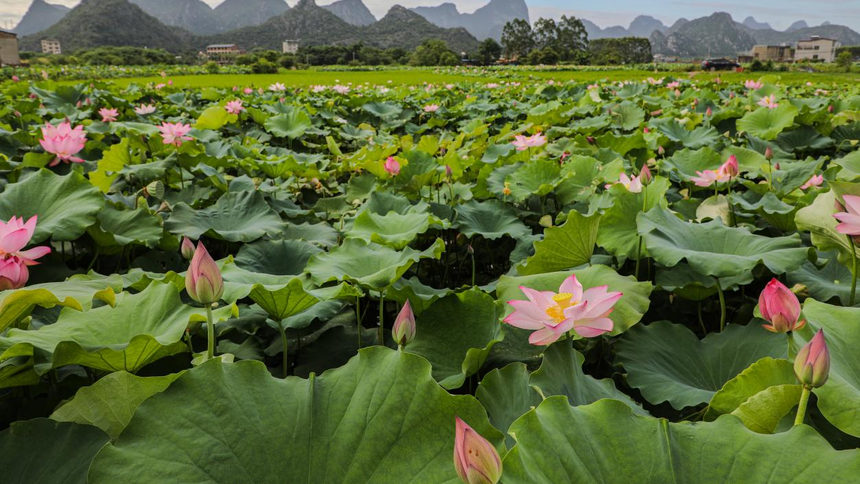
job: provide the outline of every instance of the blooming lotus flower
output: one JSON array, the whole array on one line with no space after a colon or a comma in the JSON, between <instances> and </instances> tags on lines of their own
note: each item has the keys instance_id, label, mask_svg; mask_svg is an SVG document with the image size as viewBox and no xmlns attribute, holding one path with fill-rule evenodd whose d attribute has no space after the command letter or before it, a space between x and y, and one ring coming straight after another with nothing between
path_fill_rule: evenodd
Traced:
<instances>
[{"instance_id":1,"label":"blooming lotus flower","mask_svg":"<svg viewBox=\"0 0 860 484\"><path fill-rule=\"evenodd\" d=\"M814 187L818 187L822 184L824 180L823 175L813 175L805 184L800 187L803 191L804 190Z\"/></svg>"},{"instance_id":2,"label":"blooming lotus flower","mask_svg":"<svg viewBox=\"0 0 860 484\"><path fill-rule=\"evenodd\" d=\"M703 187L707 187L711 186L715 183L721 183L729 180L730 178L727 174L720 172L716 172L712 170L696 171L698 176L691 177L691 180L698 186Z\"/></svg>"},{"instance_id":3,"label":"blooming lotus flower","mask_svg":"<svg viewBox=\"0 0 860 484\"><path fill-rule=\"evenodd\" d=\"M502 462L498 453L491 443L485 439L461 419L456 416L455 433L454 458L455 470L464 484L495 484L500 480L502 473Z\"/></svg>"},{"instance_id":4,"label":"blooming lotus flower","mask_svg":"<svg viewBox=\"0 0 860 484\"><path fill-rule=\"evenodd\" d=\"M416 332L416 326L415 317L410 305L408 298L395 321L392 330L392 335L395 342L400 346L405 346L415 338Z\"/></svg>"},{"instance_id":5,"label":"blooming lotus flower","mask_svg":"<svg viewBox=\"0 0 860 484\"><path fill-rule=\"evenodd\" d=\"M163 139L163 143L173 145L178 147L182 145L183 142L194 139L186 134L192 129L190 125L179 123L172 123L164 122L158 128L161 133Z\"/></svg>"},{"instance_id":6,"label":"blooming lotus flower","mask_svg":"<svg viewBox=\"0 0 860 484\"><path fill-rule=\"evenodd\" d=\"M763 83L753 80L746 80L744 83L744 87L751 90L757 90L763 87Z\"/></svg>"},{"instance_id":7,"label":"blooming lotus flower","mask_svg":"<svg viewBox=\"0 0 860 484\"><path fill-rule=\"evenodd\" d=\"M431 104L430 105L426 105L423 109L425 113L432 113L438 111L439 107L439 105L435 104Z\"/></svg>"},{"instance_id":8,"label":"blooming lotus flower","mask_svg":"<svg viewBox=\"0 0 860 484\"><path fill-rule=\"evenodd\" d=\"M228 102L225 107L226 111L231 114L238 114L245 109L242 101L237 99L232 101Z\"/></svg>"},{"instance_id":9,"label":"blooming lotus flower","mask_svg":"<svg viewBox=\"0 0 860 484\"><path fill-rule=\"evenodd\" d=\"M17 75L13 75L11 78L12 81L15 82L19 82L20 79L19 78Z\"/></svg>"},{"instance_id":10,"label":"blooming lotus flower","mask_svg":"<svg viewBox=\"0 0 860 484\"><path fill-rule=\"evenodd\" d=\"M160 90L166 86L166 84L162 83L160 83L154 86L156 90Z\"/></svg>"},{"instance_id":11,"label":"blooming lotus flower","mask_svg":"<svg viewBox=\"0 0 860 484\"><path fill-rule=\"evenodd\" d=\"M28 244L33 235L37 222L37 216L35 215L25 222L22 218L14 216L7 222L0 221L0 257L16 257L20 263L29 266L39 264L34 261L50 253L52 248L45 246L36 247L25 251L21 250Z\"/></svg>"},{"instance_id":12,"label":"blooming lotus flower","mask_svg":"<svg viewBox=\"0 0 860 484\"><path fill-rule=\"evenodd\" d=\"M398 175L401 169L400 163L392 157L388 157L384 165L384 169L390 176L394 176Z\"/></svg>"},{"instance_id":13,"label":"blooming lotus flower","mask_svg":"<svg viewBox=\"0 0 860 484\"><path fill-rule=\"evenodd\" d=\"M183 237L180 248L181 255L187 260L191 260L193 258L195 251L195 247L192 241L187 237Z\"/></svg>"},{"instance_id":14,"label":"blooming lotus flower","mask_svg":"<svg viewBox=\"0 0 860 484\"><path fill-rule=\"evenodd\" d=\"M757 104L760 106L766 107L770 109L776 109L779 105L777 102L774 94L771 95L763 97Z\"/></svg>"},{"instance_id":15,"label":"blooming lotus flower","mask_svg":"<svg viewBox=\"0 0 860 484\"><path fill-rule=\"evenodd\" d=\"M833 215L840 223L836 226L836 230L840 233L852 236L860 236L860 196L844 195L844 212L837 213Z\"/></svg>"},{"instance_id":16,"label":"blooming lotus flower","mask_svg":"<svg viewBox=\"0 0 860 484\"><path fill-rule=\"evenodd\" d=\"M333 90L338 93L341 94L345 94L349 93L350 89L350 87L349 86L341 85L337 85L333 86Z\"/></svg>"},{"instance_id":17,"label":"blooming lotus flower","mask_svg":"<svg viewBox=\"0 0 860 484\"><path fill-rule=\"evenodd\" d=\"M643 184L638 176L628 177L623 171L619 176L619 181L615 182L624 186L629 192L634 193L640 193L642 190ZM608 189L614 184L607 184L604 188Z\"/></svg>"},{"instance_id":18,"label":"blooming lotus flower","mask_svg":"<svg viewBox=\"0 0 860 484\"><path fill-rule=\"evenodd\" d=\"M512 143L516 147L516 151L523 151L530 148L534 147L538 147L543 145L547 143L546 137L541 133L537 133L537 134L527 137L523 135L517 135Z\"/></svg>"},{"instance_id":19,"label":"blooming lotus flower","mask_svg":"<svg viewBox=\"0 0 860 484\"><path fill-rule=\"evenodd\" d=\"M529 337L529 343L536 345L548 345L556 341L565 333L571 330L584 337L595 337L612 330L613 322L608 317L613 310L613 306L622 296L622 292L607 292L607 286L594 287L584 291L576 276L572 275L563 281L557 293L549 291L538 291L523 286L519 287L529 300L512 300L507 303L516 309L503 320L513 326L524 329L535 330Z\"/></svg>"},{"instance_id":20,"label":"blooming lotus flower","mask_svg":"<svg viewBox=\"0 0 860 484\"><path fill-rule=\"evenodd\" d=\"M143 116L148 115L153 113L157 110L156 109L154 105L150 104L151 105L141 105L135 108L134 109L135 113L141 116Z\"/></svg>"},{"instance_id":21,"label":"blooming lotus flower","mask_svg":"<svg viewBox=\"0 0 860 484\"><path fill-rule=\"evenodd\" d=\"M224 290L223 280L219 268L206 249L202 242L198 242L197 246L187 271L185 283L187 292L192 299L202 304L211 304L220 300Z\"/></svg>"},{"instance_id":22,"label":"blooming lotus flower","mask_svg":"<svg viewBox=\"0 0 860 484\"><path fill-rule=\"evenodd\" d=\"M282 92L286 90L286 86L279 82L277 82L269 86L269 91L276 92Z\"/></svg>"},{"instance_id":23,"label":"blooming lotus flower","mask_svg":"<svg viewBox=\"0 0 860 484\"><path fill-rule=\"evenodd\" d=\"M804 387L811 388L816 388L825 384L828 378L830 365L830 357L824 335L823 330L819 330L815 335L798 353L794 362L794 371L797 378Z\"/></svg>"},{"instance_id":24,"label":"blooming lotus flower","mask_svg":"<svg viewBox=\"0 0 860 484\"><path fill-rule=\"evenodd\" d=\"M666 83L666 87L670 89L674 89L680 87L680 82L678 81L674 81L667 84Z\"/></svg>"},{"instance_id":25,"label":"blooming lotus flower","mask_svg":"<svg viewBox=\"0 0 860 484\"><path fill-rule=\"evenodd\" d=\"M80 125L72 129L68 120L55 127L49 123L41 128L43 139L40 140L40 144L46 152L56 155L56 157L48 166L56 166L60 161L81 163L85 161L78 157L74 156L84 148L86 143L86 135L83 131L83 126Z\"/></svg>"},{"instance_id":26,"label":"blooming lotus flower","mask_svg":"<svg viewBox=\"0 0 860 484\"><path fill-rule=\"evenodd\" d=\"M244 88L243 92L245 95L249 95L253 93L255 91L251 88L249 87L245 87L247 88Z\"/></svg>"},{"instance_id":27,"label":"blooming lotus flower","mask_svg":"<svg viewBox=\"0 0 860 484\"><path fill-rule=\"evenodd\" d=\"M112 122L116 122L118 114L118 110L116 109L103 108L99 110L99 114L102 118L102 122L107 123Z\"/></svg>"},{"instance_id":28,"label":"blooming lotus flower","mask_svg":"<svg viewBox=\"0 0 860 484\"><path fill-rule=\"evenodd\" d=\"M774 278L766 286L759 296L759 310L763 318L771 324L762 326L769 331L784 333L800 329L806 324L805 320L799 320L801 312L801 306L795 294L787 287Z\"/></svg>"}]
</instances>

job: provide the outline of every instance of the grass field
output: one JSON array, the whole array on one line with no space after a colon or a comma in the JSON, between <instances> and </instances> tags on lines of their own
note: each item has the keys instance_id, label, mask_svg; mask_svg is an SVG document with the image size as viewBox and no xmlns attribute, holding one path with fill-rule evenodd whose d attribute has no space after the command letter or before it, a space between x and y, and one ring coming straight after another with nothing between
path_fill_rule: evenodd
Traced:
<instances>
[{"instance_id":1,"label":"grass field","mask_svg":"<svg viewBox=\"0 0 860 484\"><path fill-rule=\"evenodd\" d=\"M363 71L283 70L276 74L249 74L245 75L219 74L196 76L178 76L170 78L176 87L209 87L224 88L236 86L268 86L276 82L291 86L305 86L317 84L391 84L400 85L404 84L441 83L468 81L493 82L503 80L526 82L535 80L552 79L561 81L572 80L583 82L634 80L665 77L686 78L692 76L699 79L718 77L730 82L736 82L748 79L762 79L770 83L794 84L808 81L840 84L860 81L860 73L753 72L719 72L715 73L659 72L640 70L590 71L488 71L484 76L456 74L451 72L403 68L399 70ZM161 77L113 79L118 86L165 82ZM82 81L64 81L63 84L75 84Z\"/></svg>"}]
</instances>

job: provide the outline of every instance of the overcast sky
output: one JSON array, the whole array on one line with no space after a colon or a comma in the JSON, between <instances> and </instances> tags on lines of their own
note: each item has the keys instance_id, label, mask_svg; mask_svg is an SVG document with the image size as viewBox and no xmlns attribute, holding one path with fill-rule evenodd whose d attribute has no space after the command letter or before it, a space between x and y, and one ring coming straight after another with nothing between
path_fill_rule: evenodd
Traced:
<instances>
[{"instance_id":1,"label":"overcast sky","mask_svg":"<svg viewBox=\"0 0 860 484\"><path fill-rule=\"evenodd\" d=\"M767 22L777 29L783 29L797 20L804 20L812 27L825 21L848 26L860 32L860 0L766 0L744 1L691 1L669 0L604 0L599 2L570 0L526 0L530 8L530 14L533 20L542 17L557 17L566 14L588 19L603 27L614 25L627 26L634 17L641 14L648 14L668 24L672 23L680 17L691 19L711 14L715 11L728 11L737 21L741 21L747 16L751 15L761 22ZM4 27L14 26L26 10L32 0L0 0L0 23ZM446 0L364 0L366 4L377 17L381 17L394 3L410 7L425 5L437 5ZM489 0L449 0L456 4L461 12L472 12ZM48 0L49 2L72 6L77 4L79 0ZM224 0L203 0L214 7ZM319 5L329 4L332 0L316 0ZM289 0L289 4L294 4L299 0Z\"/></svg>"}]
</instances>

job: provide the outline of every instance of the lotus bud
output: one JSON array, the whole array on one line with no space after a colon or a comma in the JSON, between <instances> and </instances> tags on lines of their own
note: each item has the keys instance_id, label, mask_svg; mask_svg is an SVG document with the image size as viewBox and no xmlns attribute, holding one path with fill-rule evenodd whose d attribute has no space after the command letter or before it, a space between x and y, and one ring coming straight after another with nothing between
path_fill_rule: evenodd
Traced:
<instances>
[{"instance_id":1,"label":"lotus bud","mask_svg":"<svg viewBox=\"0 0 860 484\"><path fill-rule=\"evenodd\" d=\"M402 347L407 345L415 338L416 332L416 323L414 314L411 308L408 298L397 317L392 328L392 337L397 344Z\"/></svg>"},{"instance_id":2,"label":"lotus bud","mask_svg":"<svg viewBox=\"0 0 860 484\"><path fill-rule=\"evenodd\" d=\"M450 165L445 165L445 168L446 176L450 178L451 176L452 178L453 171Z\"/></svg>"},{"instance_id":3,"label":"lotus bud","mask_svg":"<svg viewBox=\"0 0 860 484\"><path fill-rule=\"evenodd\" d=\"M591 136L587 136L586 139L587 140L589 144L594 144L595 142L594 138Z\"/></svg>"},{"instance_id":4,"label":"lotus bud","mask_svg":"<svg viewBox=\"0 0 860 484\"><path fill-rule=\"evenodd\" d=\"M500 480L502 473L502 463L498 453L491 443L485 439L458 417L456 417L454 456L455 470L464 484L495 484Z\"/></svg>"},{"instance_id":5,"label":"lotus bud","mask_svg":"<svg viewBox=\"0 0 860 484\"><path fill-rule=\"evenodd\" d=\"M710 106L706 110L706 114L705 112L706 117L712 117L713 113L713 112Z\"/></svg>"},{"instance_id":6,"label":"lotus bud","mask_svg":"<svg viewBox=\"0 0 860 484\"><path fill-rule=\"evenodd\" d=\"M190 297L194 300L202 304L211 304L219 301L224 291L224 286L222 277L219 268L204 246L202 242L198 242L186 275L186 289Z\"/></svg>"},{"instance_id":7,"label":"lotus bud","mask_svg":"<svg viewBox=\"0 0 860 484\"><path fill-rule=\"evenodd\" d=\"M720 171L725 174L732 178L737 177L739 173L739 168L738 161L735 155L731 155L725 163L720 167Z\"/></svg>"},{"instance_id":8,"label":"lotus bud","mask_svg":"<svg viewBox=\"0 0 860 484\"><path fill-rule=\"evenodd\" d=\"M388 157L384 165L384 168L387 173L392 176L395 176L399 174L401 168L400 164L397 160L392 157Z\"/></svg>"},{"instance_id":9,"label":"lotus bud","mask_svg":"<svg viewBox=\"0 0 860 484\"><path fill-rule=\"evenodd\" d=\"M157 199L163 199L165 192L165 187L163 182L159 181L153 181L143 188L143 192L145 197L153 197Z\"/></svg>"},{"instance_id":10,"label":"lotus bud","mask_svg":"<svg viewBox=\"0 0 860 484\"><path fill-rule=\"evenodd\" d=\"M193 258L195 251L195 247L192 241L186 236L182 239L180 250L181 254L186 260L190 260Z\"/></svg>"},{"instance_id":11,"label":"lotus bud","mask_svg":"<svg viewBox=\"0 0 860 484\"><path fill-rule=\"evenodd\" d=\"M801 306L796 295L788 288L773 277L759 296L759 310L763 318L771 324L762 326L768 330L774 332L784 333L800 329L807 323L803 320L799 320L801 312Z\"/></svg>"},{"instance_id":12,"label":"lotus bud","mask_svg":"<svg viewBox=\"0 0 860 484\"><path fill-rule=\"evenodd\" d=\"M834 109L833 105L829 105L828 108L828 113L833 113Z\"/></svg>"},{"instance_id":13,"label":"lotus bud","mask_svg":"<svg viewBox=\"0 0 860 484\"><path fill-rule=\"evenodd\" d=\"M769 161L773 159L774 155L774 153L771 147L769 146L768 146L765 151L765 158Z\"/></svg>"},{"instance_id":14,"label":"lotus bud","mask_svg":"<svg viewBox=\"0 0 860 484\"><path fill-rule=\"evenodd\" d=\"M825 340L823 330L819 330L815 335L798 353L795 359L794 366L795 375L802 385L808 388L815 388L820 387L825 384L828 378L830 363L830 355Z\"/></svg>"},{"instance_id":15,"label":"lotus bud","mask_svg":"<svg viewBox=\"0 0 860 484\"><path fill-rule=\"evenodd\" d=\"M648 127L644 127L643 129L643 133L645 134L649 134L650 132L650 131Z\"/></svg>"},{"instance_id":16,"label":"lotus bud","mask_svg":"<svg viewBox=\"0 0 860 484\"><path fill-rule=\"evenodd\" d=\"M665 148L662 146L658 146L658 147L657 151L658 155L663 156L665 155Z\"/></svg>"}]
</instances>

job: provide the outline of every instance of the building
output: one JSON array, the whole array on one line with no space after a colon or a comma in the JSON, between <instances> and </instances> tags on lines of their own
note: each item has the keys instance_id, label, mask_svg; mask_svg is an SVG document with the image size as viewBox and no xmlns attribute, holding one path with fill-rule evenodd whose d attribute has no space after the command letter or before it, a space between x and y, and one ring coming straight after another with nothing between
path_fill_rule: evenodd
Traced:
<instances>
[{"instance_id":1,"label":"building","mask_svg":"<svg viewBox=\"0 0 860 484\"><path fill-rule=\"evenodd\" d=\"M20 64L18 39L15 33L0 29L0 66L7 65L16 65Z\"/></svg>"},{"instance_id":2,"label":"building","mask_svg":"<svg viewBox=\"0 0 860 484\"><path fill-rule=\"evenodd\" d=\"M298 54L299 44L298 40L285 40L282 47L283 53L288 54Z\"/></svg>"},{"instance_id":3,"label":"building","mask_svg":"<svg viewBox=\"0 0 860 484\"><path fill-rule=\"evenodd\" d=\"M244 52L235 44L214 44L206 47L206 54L209 59L220 64L225 64L232 63L236 57Z\"/></svg>"},{"instance_id":4,"label":"building","mask_svg":"<svg viewBox=\"0 0 860 484\"><path fill-rule=\"evenodd\" d=\"M61 45L60 41L56 40L42 39L41 43L42 53L46 54L62 55Z\"/></svg>"},{"instance_id":5,"label":"building","mask_svg":"<svg viewBox=\"0 0 860 484\"><path fill-rule=\"evenodd\" d=\"M791 62L793 59L793 48L788 45L784 44L782 45L755 45L751 51L738 54L738 61L742 63L752 62L756 60L763 62Z\"/></svg>"},{"instance_id":6,"label":"building","mask_svg":"<svg viewBox=\"0 0 860 484\"><path fill-rule=\"evenodd\" d=\"M796 61L810 61L833 62L836 56L836 51L840 44L835 40L813 35L810 39L798 41L794 59Z\"/></svg>"}]
</instances>

